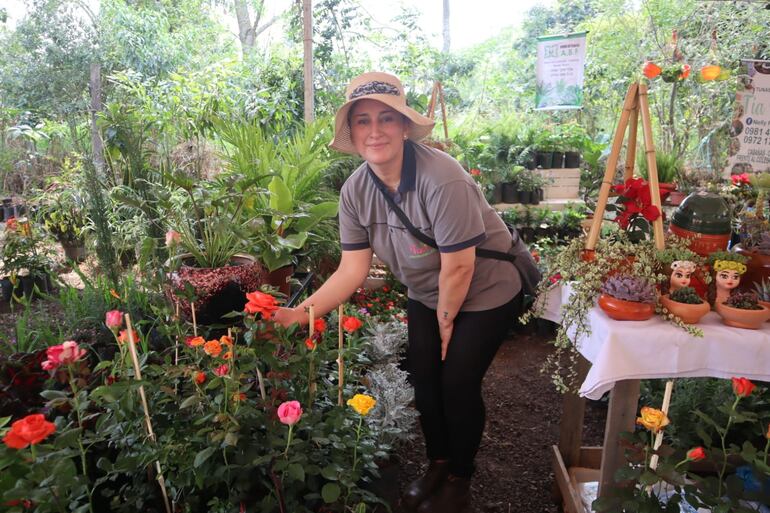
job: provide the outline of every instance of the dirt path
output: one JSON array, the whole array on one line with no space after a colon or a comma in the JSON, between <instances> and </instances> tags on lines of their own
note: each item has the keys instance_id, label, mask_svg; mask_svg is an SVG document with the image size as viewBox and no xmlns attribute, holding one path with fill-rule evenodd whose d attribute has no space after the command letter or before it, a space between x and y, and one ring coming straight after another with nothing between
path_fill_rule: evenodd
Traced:
<instances>
[{"instance_id":1,"label":"dirt path","mask_svg":"<svg viewBox=\"0 0 770 513\"><path fill-rule=\"evenodd\" d=\"M553 478L549 449L551 445L557 443L562 404L562 397L555 390L548 376L540 373L540 368L551 348L544 337L535 335L525 336L517 335L505 342L498 353L485 379L484 394L487 410L487 424L477 460L477 471L473 481L473 511L477 513L555 513L561 510L550 497ZM401 457L400 482L402 488L422 472L424 449L423 439L419 438L399 451ZM601 445L607 403L588 402L584 433L584 445Z\"/></svg>"}]
</instances>

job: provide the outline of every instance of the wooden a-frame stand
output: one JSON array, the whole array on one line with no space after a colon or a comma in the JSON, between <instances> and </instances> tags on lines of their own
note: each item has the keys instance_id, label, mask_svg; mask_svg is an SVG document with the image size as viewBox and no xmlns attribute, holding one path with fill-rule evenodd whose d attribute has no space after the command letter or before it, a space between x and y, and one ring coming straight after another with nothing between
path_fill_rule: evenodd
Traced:
<instances>
[{"instance_id":1,"label":"wooden a-frame stand","mask_svg":"<svg viewBox=\"0 0 770 513\"><path fill-rule=\"evenodd\" d=\"M611 393L605 429L603 447L582 447L582 434L586 400L575 393L565 394L560 429L559 444L552 447L553 465L556 482L555 495L562 500L565 513L585 513L577 487L577 482L598 480L600 498L614 485L614 474L625 462L623 451L618 442L620 432L634 430L640 383L638 379L617 381ZM659 187L646 84L632 83L628 89L608 160L590 230L585 245L585 252L590 255L594 252L600 233L603 218L627 129L629 132L623 181L633 177L636 149L638 122L641 117L648 172L648 179L652 204L661 209ZM662 216L653 222L653 232L655 244L658 249L665 249ZM580 355L578 365L578 380L584 380L591 363Z\"/></svg>"}]
</instances>

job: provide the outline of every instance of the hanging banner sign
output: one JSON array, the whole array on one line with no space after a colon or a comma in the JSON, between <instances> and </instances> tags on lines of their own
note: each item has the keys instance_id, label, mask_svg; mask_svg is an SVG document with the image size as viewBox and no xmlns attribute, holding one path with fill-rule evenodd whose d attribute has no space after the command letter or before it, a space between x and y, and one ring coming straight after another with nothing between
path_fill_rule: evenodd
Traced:
<instances>
[{"instance_id":1,"label":"hanging banner sign","mask_svg":"<svg viewBox=\"0 0 770 513\"><path fill-rule=\"evenodd\" d=\"M539 37L537 47L537 68L536 109L541 110L576 109L582 108L583 98L584 69L586 46L586 32L563 35Z\"/></svg>"},{"instance_id":2,"label":"hanging banner sign","mask_svg":"<svg viewBox=\"0 0 770 513\"><path fill-rule=\"evenodd\" d=\"M740 75L733 112L733 117L729 129L730 141L728 149L728 163L722 174L726 177L747 173L770 172L770 61L744 60L747 70L746 74Z\"/></svg>"}]
</instances>

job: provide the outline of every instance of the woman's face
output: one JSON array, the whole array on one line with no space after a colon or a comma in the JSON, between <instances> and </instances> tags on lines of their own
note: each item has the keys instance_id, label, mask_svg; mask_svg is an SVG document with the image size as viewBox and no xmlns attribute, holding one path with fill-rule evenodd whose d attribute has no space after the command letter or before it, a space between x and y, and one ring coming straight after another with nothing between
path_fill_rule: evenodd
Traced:
<instances>
[{"instance_id":1,"label":"woman's face","mask_svg":"<svg viewBox=\"0 0 770 513\"><path fill-rule=\"evenodd\" d=\"M716 278L716 282L718 287L724 287L722 288L732 289L738 286L740 279L740 274L736 271L726 270L722 270L717 273Z\"/></svg>"},{"instance_id":2,"label":"woman's face","mask_svg":"<svg viewBox=\"0 0 770 513\"><path fill-rule=\"evenodd\" d=\"M407 127L402 114L381 102L369 99L362 99L354 104L351 110L350 119L351 139L359 155L374 167L387 167L391 165L400 165L403 153L404 140L407 133Z\"/></svg>"},{"instance_id":3,"label":"woman's face","mask_svg":"<svg viewBox=\"0 0 770 513\"><path fill-rule=\"evenodd\" d=\"M681 288L689 286L691 281L691 272L687 271L679 270L674 270L671 275L670 282L671 286L675 288Z\"/></svg>"}]
</instances>

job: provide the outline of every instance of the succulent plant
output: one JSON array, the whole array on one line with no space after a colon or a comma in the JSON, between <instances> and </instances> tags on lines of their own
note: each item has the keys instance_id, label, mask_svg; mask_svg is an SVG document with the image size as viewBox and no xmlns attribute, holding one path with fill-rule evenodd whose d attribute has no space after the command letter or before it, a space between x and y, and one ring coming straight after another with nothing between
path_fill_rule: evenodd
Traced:
<instances>
[{"instance_id":1,"label":"succulent plant","mask_svg":"<svg viewBox=\"0 0 770 513\"><path fill-rule=\"evenodd\" d=\"M770 302L770 282L766 282L763 278L761 283L754 283L755 291L760 301Z\"/></svg>"},{"instance_id":2,"label":"succulent plant","mask_svg":"<svg viewBox=\"0 0 770 513\"><path fill-rule=\"evenodd\" d=\"M765 232L761 234L759 242L755 248L758 253L766 255L770 255L770 232Z\"/></svg>"},{"instance_id":3,"label":"succulent plant","mask_svg":"<svg viewBox=\"0 0 770 513\"><path fill-rule=\"evenodd\" d=\"M758 303L756 294L752 292L735 292L726 300L724 304L729 307L747 310L760 310L763 308Z\"/></svg>"},{"instance_id":4,"label":"succulent plant","mask_svg":"<svg viewBox=\"0 0 770 513\"><path fill-rule=\"evenodd\" d=\"M746 256L736 253L728 251L715 251L709 255L709 263L712 267L716 261L733 261L745 264L749 260Z\"/></svg>"},{"instance_id":5,"label":"succulent plant","mask_svg":"<svg viewBox=\"0 0 770 513\"><path fill-rule=\"evenodd\" d=\"M696 293L695 289L691 287L682 287L672 292L669 296L671 300L679 303L688 304L693 304L697 305L702 303L703 301L700 296Z\"/></svg>"},{"instance_id":6,"label":"succulent plant","mask_svg":"<svg viewBox=\"0 0 770 513\"><path fill-rule=\"evenodd\" d=\"M636 276L622 274L609 277L604 283L601 288L601 292L619 299L635 302L650 303L654 301L656 291L654 285L643 279Z\"/></svg>"}]
</instances>

